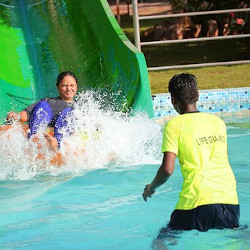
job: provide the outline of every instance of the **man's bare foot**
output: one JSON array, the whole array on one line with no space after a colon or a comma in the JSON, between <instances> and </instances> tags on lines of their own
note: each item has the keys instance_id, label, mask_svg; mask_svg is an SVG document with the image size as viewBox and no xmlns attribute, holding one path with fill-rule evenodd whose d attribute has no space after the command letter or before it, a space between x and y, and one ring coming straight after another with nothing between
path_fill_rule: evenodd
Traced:
<instances>
[{"instance_id":1,"label":"man's bare foot","mask_svg":"<svg viewBox=\"0 0 250 250\"><path fill-rule=\"evenodd\" d=\"M56 138L51 135L50 135L46 133L44 133L44 137L46 140L48 144L49 149L53 151L57 151L58 149L58 143Z\"/></svg>"}]
</instances>

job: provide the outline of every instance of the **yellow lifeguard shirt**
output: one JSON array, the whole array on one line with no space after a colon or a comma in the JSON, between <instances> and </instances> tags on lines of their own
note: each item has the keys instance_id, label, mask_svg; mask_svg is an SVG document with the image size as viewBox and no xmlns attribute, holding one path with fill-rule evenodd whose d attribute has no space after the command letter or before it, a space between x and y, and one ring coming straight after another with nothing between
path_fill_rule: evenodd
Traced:
<instances>
[{"instance_id":1,"label":"yellow lifeguard shirt","mask_svg":"<svg viewBox=\"0 0 250 250\"><path fill-rule=\"evenodd\" d=\"M236 188L236 181L228 160L227 145L227 138L226 127L223 121L218 117L210 114L197 112L198 113L187 113L179 116L169 121L164 128L163 137L162 152L171 152L175 153L179 160L180 165L183 178L183 183L176 209L180 209L189 210L201 205L221 203L222 204L238 204L238 200Z\"/></svg>"}]
</instances>

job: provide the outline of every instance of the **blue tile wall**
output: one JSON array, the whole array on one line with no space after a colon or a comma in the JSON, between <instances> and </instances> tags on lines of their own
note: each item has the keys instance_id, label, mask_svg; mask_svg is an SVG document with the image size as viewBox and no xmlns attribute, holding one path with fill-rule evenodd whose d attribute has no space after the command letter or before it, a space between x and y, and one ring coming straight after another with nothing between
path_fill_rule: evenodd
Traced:
<instances>
[{"instance_id":1,"label":"blue tile wall","mask_svg":"<svg viewBox=\"0 0 250 250\"><path fill-rule=\"evenodd\" d=\"M250 87L243 88L222 89L204 90L199 90L199 100L197 103L198 110L202 112L216 113L223 112L233 112L245 110L250 110ZM164 94L157 94L152 96L153 100L154 116L156 119L161 118L165 118L173 116L177 114L173 107L171 103L170 95L168 92Z\"/></svg>"}]
</instances>

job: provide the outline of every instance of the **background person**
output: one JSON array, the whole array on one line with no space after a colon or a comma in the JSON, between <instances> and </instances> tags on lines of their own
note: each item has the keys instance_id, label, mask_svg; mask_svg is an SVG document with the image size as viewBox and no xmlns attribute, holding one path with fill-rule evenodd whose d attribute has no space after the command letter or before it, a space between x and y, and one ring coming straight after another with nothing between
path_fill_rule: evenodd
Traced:
<instances>
[{"instance_id":1,"label":"background person","mask_svg":"<svg viewBox=\"0 0 250 250\"><path fill-rule=\"evenodd\" d=\"M68 120L72 113L74 102L74 98L76 94L77 90L77 78L72 72L68 71L64 71L58 75L56 85L59 93L59 97L51 98L47 97L42 99L37 102L32 104L19 113L9 112L6 119L9 120L13 119L24 123L29 122L29 127L28 138L32 137L36 138L38 130L43 129L46 131L46 127L54 127L54 136L48 135L50 134L45 134L45 137L52 149L57 149L60 147L60 143L63 137L71 134L72 130L69 125L69 121Z\"/></svg>"},{"instance_id":2,"label":"background person","mask_svg":"<svg viewBox=\"0 0 250 250\"><path fill-rule=\"evenodd\" d=\"M223 121L218 117L210 114L202 113L197 110L196 103L198 99L197 83L194 75L186 73L176 75L169 81L169 91L171 95L171 100L175 109L180 115L167 123L164 129L163 136L162 152L164 154L162 163L152 183L147 185L144 190L143 197L145 201L153 194L158 187L167 181L174 171L176 155L178 157L183 179L182 189L179 195L179 200L172 214L167 228L163 229L160 233L167 233L172 230L189 230L196 229L200 231L206 231L210 229L235 228L239 227L239 217L240 211L237 194L235 177L229 164L227 150L227 140L226 127Z\"/></svg>"}]
</instances>

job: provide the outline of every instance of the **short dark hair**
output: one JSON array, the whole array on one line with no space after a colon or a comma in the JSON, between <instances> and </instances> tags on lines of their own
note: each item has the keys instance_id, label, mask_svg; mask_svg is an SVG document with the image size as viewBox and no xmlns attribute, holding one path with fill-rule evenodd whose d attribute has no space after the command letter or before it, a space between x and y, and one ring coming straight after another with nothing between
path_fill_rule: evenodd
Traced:
<instances>
[{"instance_id":1,"label":"short dark hair","mask_svg":"<svg viewBox=\"0 0 250 250\"><path fill-rule=\"evenodd\" d=\"M59 86L59 84L65 76L69 75L73 77L75 79L76 83L78 83L77 78L74 73L73 73L69 71L63 71L65 72L61 72L57 77L56 87L57 86Z\"/></svg>"},{"instance_id":2,"label":"short dark hair","mask_svg":"<svg viewBox=\"0 0 250 250\"><path fill-rule=\"evenodd\" d=\"M172 96L174 97L183 104L190 104L194 103L199 100L198 99L197 81L196 77L192 74L187 73L183 73L181 74L177 74L173 76L169 83L168 89Z\"/></svg>"}]
</instances>

